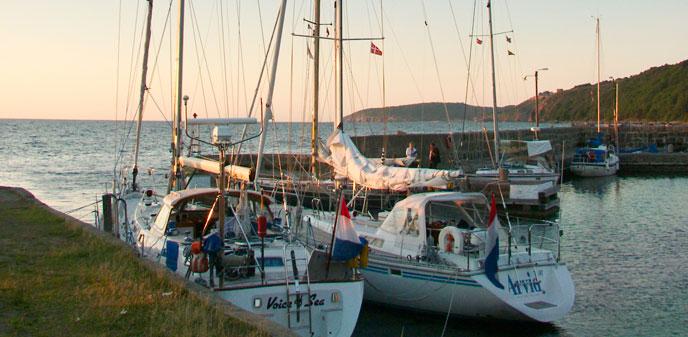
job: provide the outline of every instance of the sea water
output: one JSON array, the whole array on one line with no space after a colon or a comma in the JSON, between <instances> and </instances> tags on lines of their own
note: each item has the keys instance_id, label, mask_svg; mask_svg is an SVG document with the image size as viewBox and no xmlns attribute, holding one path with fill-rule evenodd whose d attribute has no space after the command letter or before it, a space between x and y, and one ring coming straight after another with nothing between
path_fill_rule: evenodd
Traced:
<instances>
[{"instance_id":1,"label":"sea water","mask_svg":"<svg viewBox=\"0 0 688 337\"><path fill-rule=\"evenodd\" d=\"M552 324L522 324L453 318L447 321L445 336L688 336L688 180L687 176L627 176L576 180L565 182L561 190L561 212L558 218L563 227L562 257L572 274L576 289L576 300L572 311L563 319ZM25 187L47 204L89 222L94 222L93 204L101 194L112 190L112 180L116 161L129 168L135 125L108 121L66 121L0 120L0 185ZM354 336L441 336L446 318L364 304ZM165 122L144 122L139 163L141 180L151 185L165 186L170 159L170 124ZM267 152L289 151L307 153L310 139L309 125L278 123L268 131ZM389 123L386 128L391 134L397 131L437 133L448 132L446 123ZM377 124L355 124L347 126L349 134L362 135L378 133L384 126ZM526 128L527 123L502 124L506 128ZM482 125L468 122L466 130L478 130ZM254 140L245 145L249 151L254 151L258 143ZM330 134L331 126L324 123L321 128L324 135ZM258 129L249 129L249 135L257 135ZM462 126L453 125L455 132Z\"/></svg>"}]
</instances>

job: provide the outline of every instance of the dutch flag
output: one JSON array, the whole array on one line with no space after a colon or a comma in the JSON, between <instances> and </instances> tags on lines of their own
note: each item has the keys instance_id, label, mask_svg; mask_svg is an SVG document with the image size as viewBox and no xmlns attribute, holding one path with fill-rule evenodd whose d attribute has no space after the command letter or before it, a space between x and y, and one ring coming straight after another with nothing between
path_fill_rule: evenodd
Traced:
<instances>
[{"instance_id":1,"label":"dutch flag","mask_svg":"<svg viewBox=\"0 0 688 337\"><path fill-rule=\"evenodd\" d=\"M359 237L356 232L352 222L351 217L346 204L346 200L342 197L342 202L340 206L340 215L336 225L334 246L332 252L332 259L336 261L347 261L354 258L359 255L365 243L365 239Z\"/></svg>"},{"instance_id":2,"label":"dutch flag","mask_svg":"<svg viewBox=\"0 0 688 337\"><path fill-rule=\"evenodd\" d=\"M487 256L485 260L485 274L489 281L495 286L500 289L504 289L504 286L499 281L496 276L498 269L499 247L499 239L498 228L500 225L496 210L496 202L494 194L492 194L490 211L487 230L486 250Z\"/></svg>"}]
</instances>

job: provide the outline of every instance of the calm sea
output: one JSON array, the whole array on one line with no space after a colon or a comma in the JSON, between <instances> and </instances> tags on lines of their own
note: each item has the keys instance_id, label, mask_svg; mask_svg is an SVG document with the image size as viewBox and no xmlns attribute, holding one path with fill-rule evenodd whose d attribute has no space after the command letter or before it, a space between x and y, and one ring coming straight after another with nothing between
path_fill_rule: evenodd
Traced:
<instances>
[{"instance_id":1,"label":"calm sea","mask_svg":"<svg viewBox=\"0 0 688 337\"><path fill-rule=\"evenodd\" d=\"M480 320L450 319L446 336L688 336L688 177L661 177L633 176L569 181L562 186L560 220L565 230L562 255L572 273L577 291L576 302L572 311L565 319L550 325L501 323ZM131 153L131 141L121 148L122 136L130 130L130 125L105 121L60 121L0 120L0 185L25 187L49 205L88 221L93 221L93 207L72 211L96 200L100 194L111 189L115 162L120 155L126 163ZM400 311L367 304L363 308L355 336L441 336L445 318ZM164 185L164 176L169 164L169 125L164 122L146 122L143 126L140 165L141 169L151 168L152 176L146 178L149 182ZM278 123L274 129L269 130L268 152L304 149L309 140L308 126L300 124L291 125ZM388 132L448 132L446 123L423 123L422 128L416 123L389 123ZM349 133L359 135L379 133L383 126L376 124L347 126ZM505 128L524 128L527 124L514 123L501 125ZM481 125L468 122L466 130L477 130ZM323 134L329 133L331 125L323 125ZM254 150L256 142L246 145Z\"/></svg>"}]
</instances>

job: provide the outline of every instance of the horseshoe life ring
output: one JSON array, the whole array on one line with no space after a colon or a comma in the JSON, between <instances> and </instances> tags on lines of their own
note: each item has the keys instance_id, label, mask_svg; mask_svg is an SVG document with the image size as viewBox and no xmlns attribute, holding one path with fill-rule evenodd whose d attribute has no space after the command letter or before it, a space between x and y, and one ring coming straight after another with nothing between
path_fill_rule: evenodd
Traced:
<instances>
[{"instance_id":1,"label":"horseshoe life ring","mask_svg":"<svg viewBox=\"0 0 688 337\"><path fill-rule=\"evenodd\" d=\"M440 232L438 240L438 245L441 251L445 253L451 253L460 254L463 250L463 246L462 231L456 227L448 226L443 228Z\"/></svg>"}]
</instances>

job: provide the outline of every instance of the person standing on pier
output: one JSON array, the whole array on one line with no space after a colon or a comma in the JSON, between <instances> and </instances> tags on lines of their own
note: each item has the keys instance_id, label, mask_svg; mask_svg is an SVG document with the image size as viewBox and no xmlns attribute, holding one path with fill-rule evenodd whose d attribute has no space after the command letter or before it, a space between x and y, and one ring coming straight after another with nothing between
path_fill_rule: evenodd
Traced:
<instances>
[{"instance_id":1,"label":"person standing on pier","mask_svg":"<svg viewBox=\"0 0 688 337\"><path fill-rule=\"evenodd\" d=\"M430 144L429 155L429 168L436 169L438 164L441 162L439 148L433 143Z\"/></svg>"},{"instance_id":2,"label":"person standing on pier","mask_svg":"<svg viewBox=\"0 0 688 337\"><path fill-rule=\"evenodd\" d=\"M416 148L414 147L414 143L409 141L409 145L406 149L405 155L406 153L406 158L404 159L403 166L408 167L412 167L416 160L417 156L418 153Z\"/></svg>"}]
</instances>

